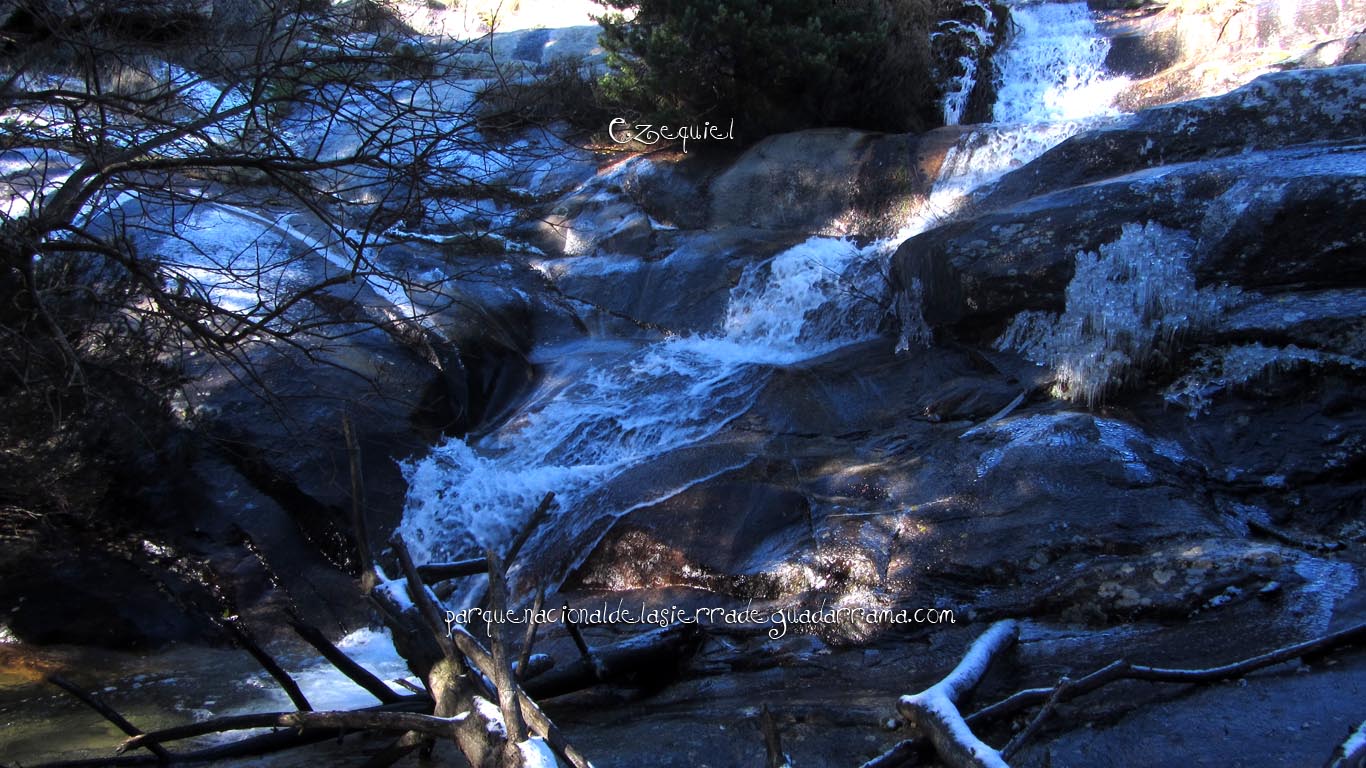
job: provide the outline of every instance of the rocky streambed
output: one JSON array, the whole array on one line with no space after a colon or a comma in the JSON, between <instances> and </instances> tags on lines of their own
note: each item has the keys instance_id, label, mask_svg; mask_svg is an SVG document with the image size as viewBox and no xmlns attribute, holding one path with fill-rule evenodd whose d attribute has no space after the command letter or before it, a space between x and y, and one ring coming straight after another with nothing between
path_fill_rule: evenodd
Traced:
<instances>
[{"instance_id":1,"label":"rocky streambed","mask_svg":"<svg viewBox=\"0 0 1366 768\"><path fill-rule=\"evenodd\" d=\"M495 261L420 241L389 247L384 258L462 276L454 302L431 296L443 335L416 343L370 330L324 350L338 366L314 367L288 349L264 352L263 367L291 419L276 427L247 393L207 373L188 408L214 426L223 449L194 454L189 474L203 509L189 526L264 618L287 593L328 629L352 629L367 620L348 578L327 561L347 558L348 456L340 439L288 442L295 435L339 435L344 411L358 426L375 540L399 531L426 563L461 558L512 540L547 491L559 504L534 530L509 573L516 607L546 588L553 604L792 614L779 637L770 622L714 620L688 654L614 684L546 700L546 709L596 765L740 766L765 760L758 716L767 707L794 766L857 766L907 737L895 701L938 680L993 620L1021 619L1020 642L977 691L978 703L1089 672L1116 660L1207 668L1362 622L1364 351L1366 65L1318 66L1351 60L1349 8L1315 40L1235 24L1244 39L1319 51L1228 93L1120 113L1125 110L1223 88L1191 85L1194 31L1111 15L1108 44L1079 3L1040 10L1069 20L1016 19L1023 30L1091 29L1060 57L1002 53L1030 73L1003 73L998 106L1016 98L1008 123L950 127L913 137L825 129L773 137L741 153L653 153L608 165L564 147L558 163L515 172L536 177L545 204L515 227L517 245ZM1302 765L1322 763L1358 723L1366 663L1354 653L1290 662L1236 682L1198 688L1127 682L1067 705L1012 761L1015 766ZM72 634L58 602L15 609L15 632L56 624ZM372 289L335 296L331 312L385 312L390 298ZM585 628L597 647L650 630L644 621ZM578 654L564 631L548 628L539 648L566 662ZM442 590L453 606L479 599L479 579ZM195 637L168 606L162 639ZM998 745L1024 723L1000 722L981 735ZM356 372L382 384L352 405ZM1059 96L1104 93L1086 109ZM241 533L256 553L222 543Z\"/></svg>"}]
</instances>

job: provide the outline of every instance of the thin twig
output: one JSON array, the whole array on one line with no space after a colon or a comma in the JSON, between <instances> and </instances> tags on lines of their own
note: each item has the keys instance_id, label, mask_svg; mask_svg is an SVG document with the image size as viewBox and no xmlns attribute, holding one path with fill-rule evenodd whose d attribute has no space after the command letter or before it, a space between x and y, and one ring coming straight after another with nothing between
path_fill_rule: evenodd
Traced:
<instances>
[{"instance_id":1,"label":"thin twig","mask_svg":"<svg viewBox=\"0 0 1366 768\"><path fill-rule=\"evenodd\" d=\"M508 565L514 563L522 548L530 537L543 521L554 504L556 499L554 491L546 493L532 514L527 523L521 530L508 549L503 559L504 563Z\"/></svg>"},{"instance_id":2,"label":"thin twig","mask_svg":"<svg viewBox=\"0 0 1366 768\"><path fill-rule=\"evenodd\" d=\"M1026 727L1012 737L1010 741L1000 750L1001 758L1008 761L1040 729L1042 725L1055 708L1061 696L1067 690L1070 680L1064 676L1055 687L1053 692Z\"/></svg>"}]
</instances>

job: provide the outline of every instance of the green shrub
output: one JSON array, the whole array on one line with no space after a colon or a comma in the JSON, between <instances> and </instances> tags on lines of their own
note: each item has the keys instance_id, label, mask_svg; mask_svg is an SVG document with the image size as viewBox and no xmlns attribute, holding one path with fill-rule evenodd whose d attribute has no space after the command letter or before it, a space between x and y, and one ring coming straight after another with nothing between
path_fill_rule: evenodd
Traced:
<instances>
[{"instance_id":1,"label":"green shrub","mask_svg":"<svg viewBox=\"0 0 1366 768\"><path fill-rule=\"evenodd\" d=\"M618 12L599 18L611 73L603 79L604 95L662 124L687 125L735 120L736 134L750 140L772 133L818 126L837 125L889 131L923 130L939 123L929 48L929 30L937 14L938 0L605 0L607 5L618 10L639 9L629 22Z\"/></svg>"}]
</instances>

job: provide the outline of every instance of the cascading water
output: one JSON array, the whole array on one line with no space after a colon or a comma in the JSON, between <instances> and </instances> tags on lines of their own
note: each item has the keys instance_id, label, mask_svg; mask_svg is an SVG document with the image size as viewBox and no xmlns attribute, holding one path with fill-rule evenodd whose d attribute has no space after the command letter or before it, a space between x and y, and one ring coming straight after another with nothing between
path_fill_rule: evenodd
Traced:
<instances>
[{"instance_id":1,"label":"cascading water","mask_svg":"<svg viewBox=\"0 0 1366 768\"><path fill-rule=\"evenodd\" d=\"M580 529L597 516L627 511L575 509L590 488L649 458L705 440L746 410L774 366L789 364L873 335L878 319L871 307L835 317L820 310L841 294L839 278L863 252L850 241L816 237L746 270L732 293L723 326L716 334L674 337L643 346L591 344L540 351L548 370L539 389L514 418L473 443L452 439L406 469L410 488L403 527L419 560L450 556L465 547L494 545L506 539L521 521L509 515L528 512L548 490L576 520L562 521L569 532Z\"/></svg>"},{"instance_id":2,"label":"cascading water","mask_svg":"<svg viewBox=\"0 0 1366 768\"><path fill-rule=\"evenodd\" d=\"M1128 80L1108 76L1103 68L1110 41L1099 34L1086 2L1021 4L1012 8L1010 16L1014 36L997 56L998 86L993 118L996 123L1048 123L1063 120L1076 120L1116 113L1112 102Z\"/></svg>"},{"instance_id":3,"label":"cascading water","mask_svg":"<svg viewBox=\"0 0 1366 768\"><path fill-rule=\"evenodd\" d=\"M532 358L543 366L542 381L516 416L479 439L449 441L405 468L410 487L402 530L419 562L445 559L504 542L547 491L557 492L561 513L555 529L571 536L605 515L623 514L628 508L605 508L589 491L634 466L713 436L747 410L772 371L873 336L880 316L874 303L855 299L882 291L878 270L867 266L889 256L903 240L927 229L956 209L968 195L1082 128L1084 120L1110 110L1101 63L1106 51L1082 2L1062 5L1023 6L1013 11L1015 33L1000 55L1001 102L996 117L1013 123L989 125L965 136L948 156L926 206L895 238L860 247L850 241L815 237L747 270L731 293L724 324L712 334L670 338L650 344L597 341L537 350ZM693 477L630 503L654 502L706 477Z\"/></svg>"},{"instance_id":4,"label":"cascading water","mask_svg":"<svg viewBox=\"0 0 1366 768\"><path fill-rule=\"evenodd\" d=\"M1099 33L1085 2L1020 4L1011 8L1008 26L1012 32L996 57L997 98L993 110L993 123L976 128L949 151L930 196L929 214L909 223L898 236L901 240L932 227L975 191L980 190L1074 134L1118 112L1113 105L1116 96L1128 83L1127 78L1111 76L1103 69L1110 42Z\"/></svg>"}]
</instances>

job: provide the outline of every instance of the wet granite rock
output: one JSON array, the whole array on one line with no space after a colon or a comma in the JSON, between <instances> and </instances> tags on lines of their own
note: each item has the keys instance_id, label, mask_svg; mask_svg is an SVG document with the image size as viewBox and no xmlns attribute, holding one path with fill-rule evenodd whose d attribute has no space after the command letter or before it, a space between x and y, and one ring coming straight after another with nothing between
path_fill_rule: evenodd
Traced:
<instances>
[{"instance_id":1,"label":"wet granite rock","mask_svg":"<svg viewBox=\"0 0 1366 768\"><path fill-rule=\"evenodd\" d=\"M1348 64L1352 38L1366 21L1366 12L1354 5L1318 0L1310 0L1287 6L1272 2L1178 2L1114 9L1100 26L1110 43L1106 66L1112 72L1129 76L1132 80L1117 100L1128 111L1228 91L1269 70Z\"/></svg>"},{"instance_id":2,"label":"wet granite rock","mask_svg":"<svg viewBox=\"0 0 1366 768\"><path fill-rule=\"evenodd\" d=\"M920 135L906 134L885 135L838 129L819 129L772 136L751 147L728 168L713 179L709 187L711 226L732 226L801 231L809 234L854 235L871 239L889 236L925 199L949 148L962 132L960 128L943 128Z\"/></svg>"}]
</instances>

